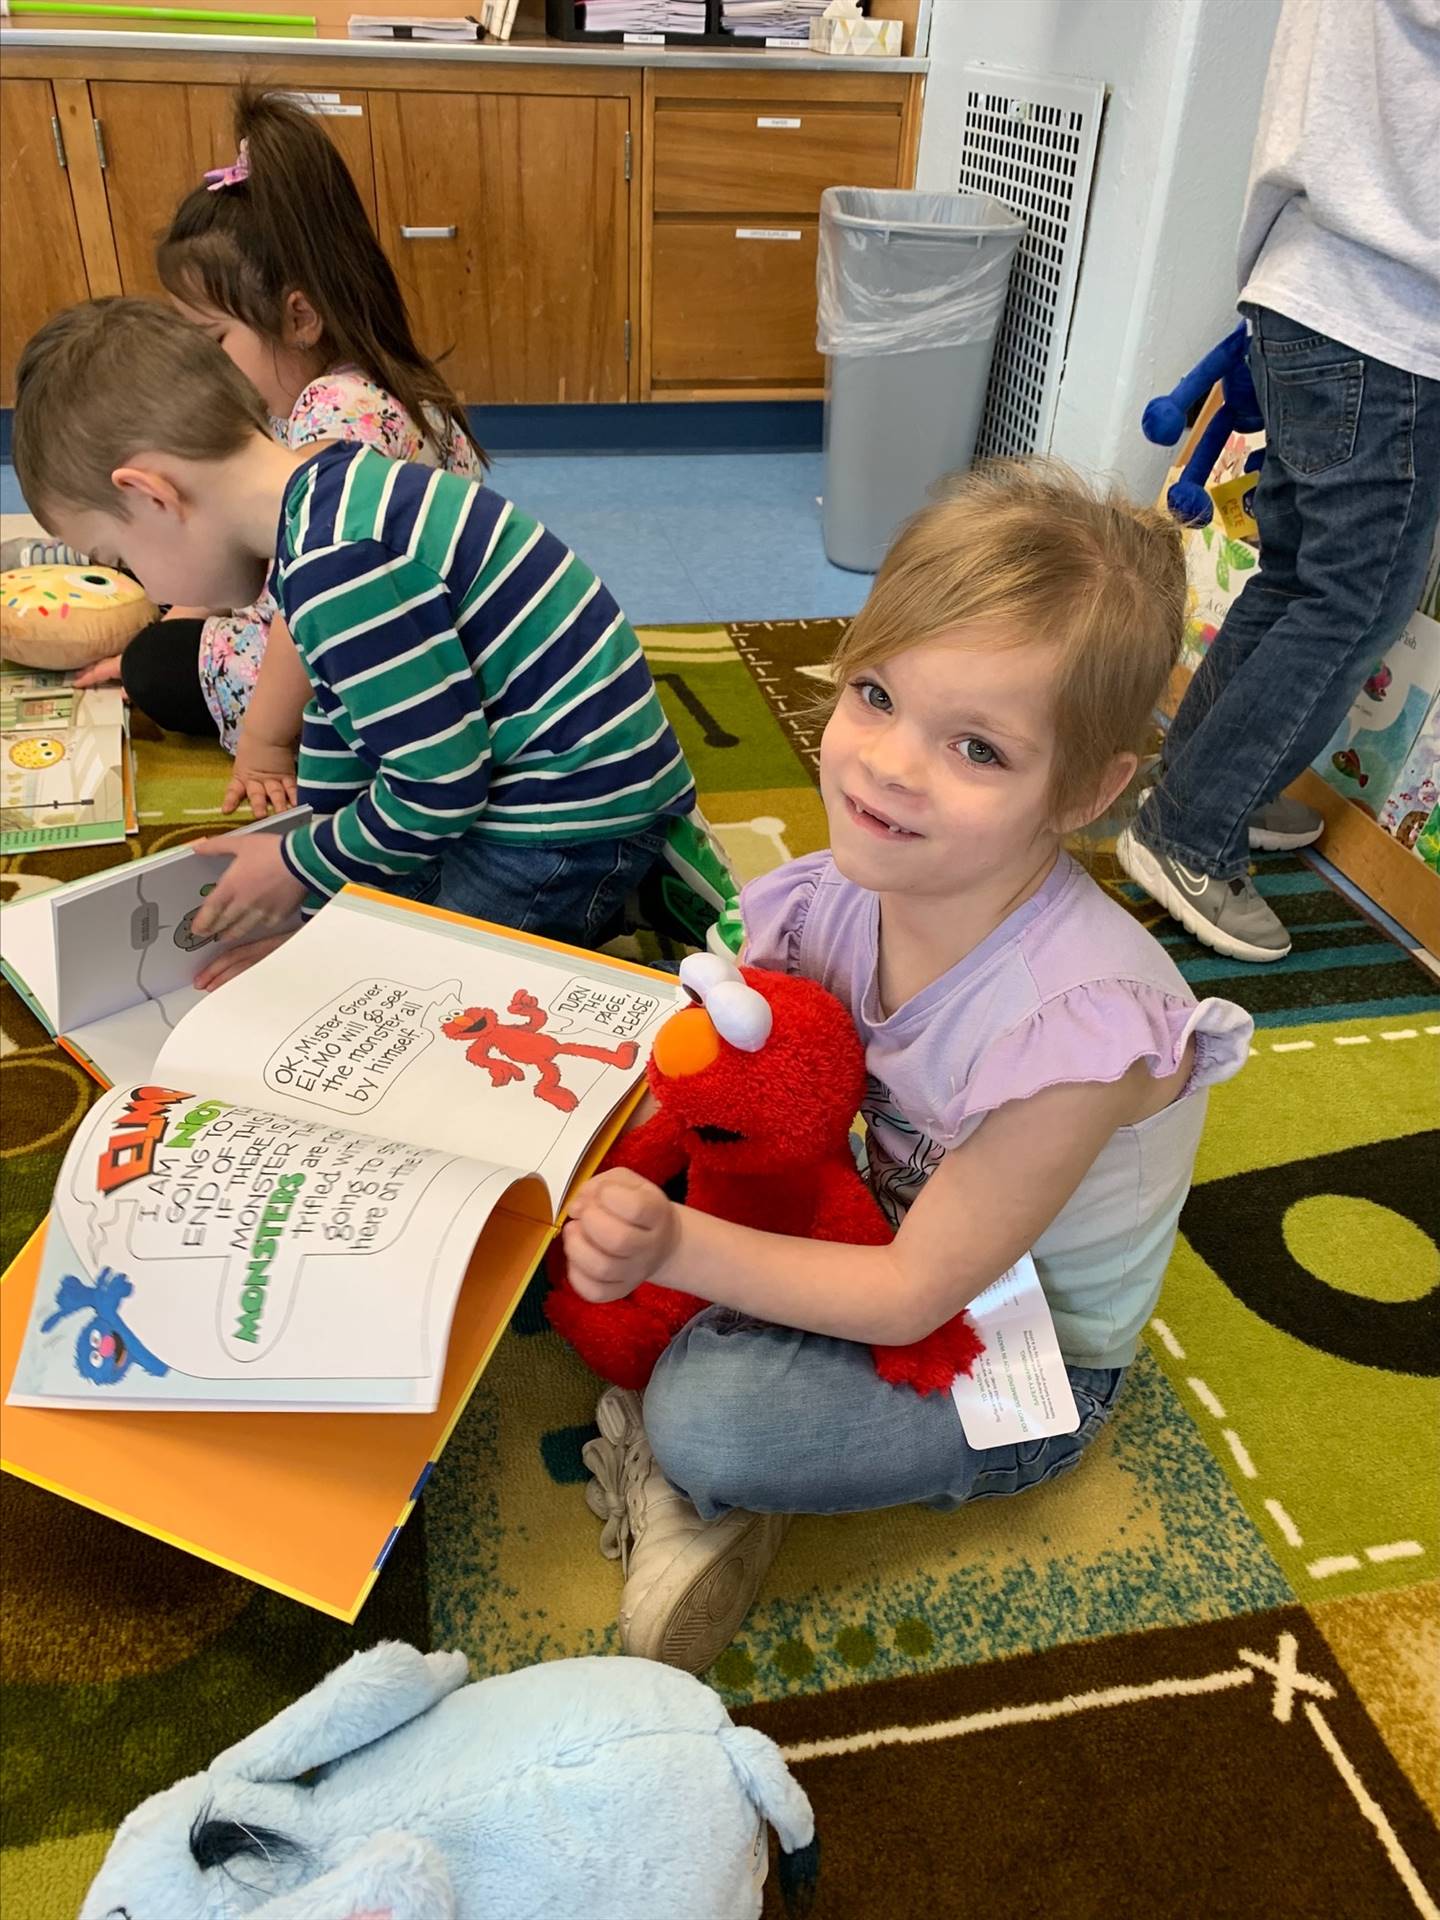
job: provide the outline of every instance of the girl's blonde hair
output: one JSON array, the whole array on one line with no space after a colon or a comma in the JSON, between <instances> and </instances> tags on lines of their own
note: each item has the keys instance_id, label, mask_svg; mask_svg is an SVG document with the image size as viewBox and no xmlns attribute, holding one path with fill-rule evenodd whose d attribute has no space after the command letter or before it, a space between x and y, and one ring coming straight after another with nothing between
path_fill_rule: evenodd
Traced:
<instances>
[{"instance_id":1,"label":"girl's blonde hair","mask_svg":"<svg viewBox=\"0 0 1440 1920\"><path fill-rule=\"evenodd\" d=\"M1180 652L1186 599L1185 571L1179 528L1161 511L1138 508L1118 489L1092 486L1058 462L1036 460L988 463L951 482L900 531L886 556L867 603L848 631L832 664L836 686L916 644L965 628L990 629L998 646L1050 642L1061 649L1055 696L1056 751L1049 799L1056 823L1090 817L1116 755L1144 751L1156 708Z\"/></svg>"}]
</instances>

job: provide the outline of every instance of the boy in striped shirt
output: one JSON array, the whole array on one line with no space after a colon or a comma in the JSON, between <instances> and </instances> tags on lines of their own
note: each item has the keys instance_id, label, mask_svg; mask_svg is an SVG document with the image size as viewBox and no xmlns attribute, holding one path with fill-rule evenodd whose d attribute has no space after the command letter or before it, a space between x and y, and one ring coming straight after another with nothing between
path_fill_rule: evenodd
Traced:
<instances>
[{"instance_id":1,"label":"boy in striped shirt","mask_svg":"<svg viewBox=\"0 0 1440 1920\"><path fill-rule=\"evenodd\" d=\"M232 862L195 921L197 933L259 936L354 881L575 943L596 945L612 932L624 901L662 854L667 823L693 807L694 787L633 630L602 584L560 541L497 494L463 478L339 443L297 454L269 438L262 404L215 344L166 308L118 298L75 307L41 329L22 355L13 438L15 465L30 505L70 545L128 566L159 604L248 605L267 575L285 621L273 630L262 672L300 733L299 789L314 818L284 835L198 843ZM215 985L275 942L234 949L206 978Z\"/></svg>"}]
</instances>

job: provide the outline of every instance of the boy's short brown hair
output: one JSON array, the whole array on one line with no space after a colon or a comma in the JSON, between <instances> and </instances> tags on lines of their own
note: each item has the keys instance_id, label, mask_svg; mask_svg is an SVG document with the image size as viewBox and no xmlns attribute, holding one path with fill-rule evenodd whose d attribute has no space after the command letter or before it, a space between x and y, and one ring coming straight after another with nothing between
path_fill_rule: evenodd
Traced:
<instances>
[{"instance_id":1,"label":"boy's short brown hair","mask_svg":"<svg viewBox=\"0 0 1440 1920\"><path fill-rule=\"evenodd\" d=\"M26 344L19 363L12 440L12 459L26 501L41 520L57 508L123 511L123 500L110 475L144 453L161 453L197 461L223 460L238 452L254 433L270 434L264 401L211 338L160 302L138 298L109 297L78 304L51 319Z\"/></svg>"},{"instance_id":2,"label":"boy's short brown hair","mask_svg":"<svg viewBox=\"0 0 1440 1920\"><path fill-rule=\"evenodd\" d=\"M836 685L910 647L961 628L992 630L998 645L1050 642L1061 649L1055 696L1056 751L1049 800L1056 823L1086 816L1117 754L1141 753L1153 728L1153 715L1181 650L1187 583L1179 528L1164 512L1136 507L1119 489L1093 487L1057 461L991 462L951 482L899 532L886 557L868 601L842 641L832 666Z\"/></svg>"}]
</instances>

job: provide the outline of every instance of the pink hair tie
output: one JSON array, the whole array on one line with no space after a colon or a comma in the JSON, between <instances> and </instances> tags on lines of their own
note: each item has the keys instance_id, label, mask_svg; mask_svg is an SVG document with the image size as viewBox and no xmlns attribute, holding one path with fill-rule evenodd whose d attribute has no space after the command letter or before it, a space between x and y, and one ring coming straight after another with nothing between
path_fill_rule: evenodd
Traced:
<instances>
[{"instance_id":1,"label":"pink hair tie","mask_svg":"<svg viewBox=\"0 0 1440 1920\"><path fill-rule=\"evenodd\" d=\"M250 169L248 142L242 138L236 159L230 166L206 171L202 179L210 192L215 192L240 184L249 179Z\"/></svg>"}]
</instances>

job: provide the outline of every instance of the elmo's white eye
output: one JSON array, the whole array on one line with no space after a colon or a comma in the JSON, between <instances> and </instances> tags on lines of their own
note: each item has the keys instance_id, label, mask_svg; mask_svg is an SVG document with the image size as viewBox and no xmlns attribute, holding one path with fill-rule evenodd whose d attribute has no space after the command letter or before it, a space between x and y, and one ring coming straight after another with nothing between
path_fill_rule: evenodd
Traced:
<instances>
[{"instance_id":1,"label":"elmo's white eye","mask_svg":"<svg viewBox=\"0 0 1440 1920\"><path fill-rule=\"evenodd\" d=\"M681 962L679 975L682 986L692 998L707 1004L711 992L724 982L740 983L741 977L737 964L732 959L707 952L690 954Z\"/></svg>"},{"instance_id":2,"label":"elmo's white eye","mask_svg":"<svg viewBox=\"0 0 1440 1920\"><path fill-rule=\"evenodd\" d=\"M717 1032L737 1050L752 1053L760 1051L768 1040L773 1026L773 1012L768 1002L755 990L739 978L723 980L710 991L705 1001L705 1007Z\"/></svg>"}]
</instances>

